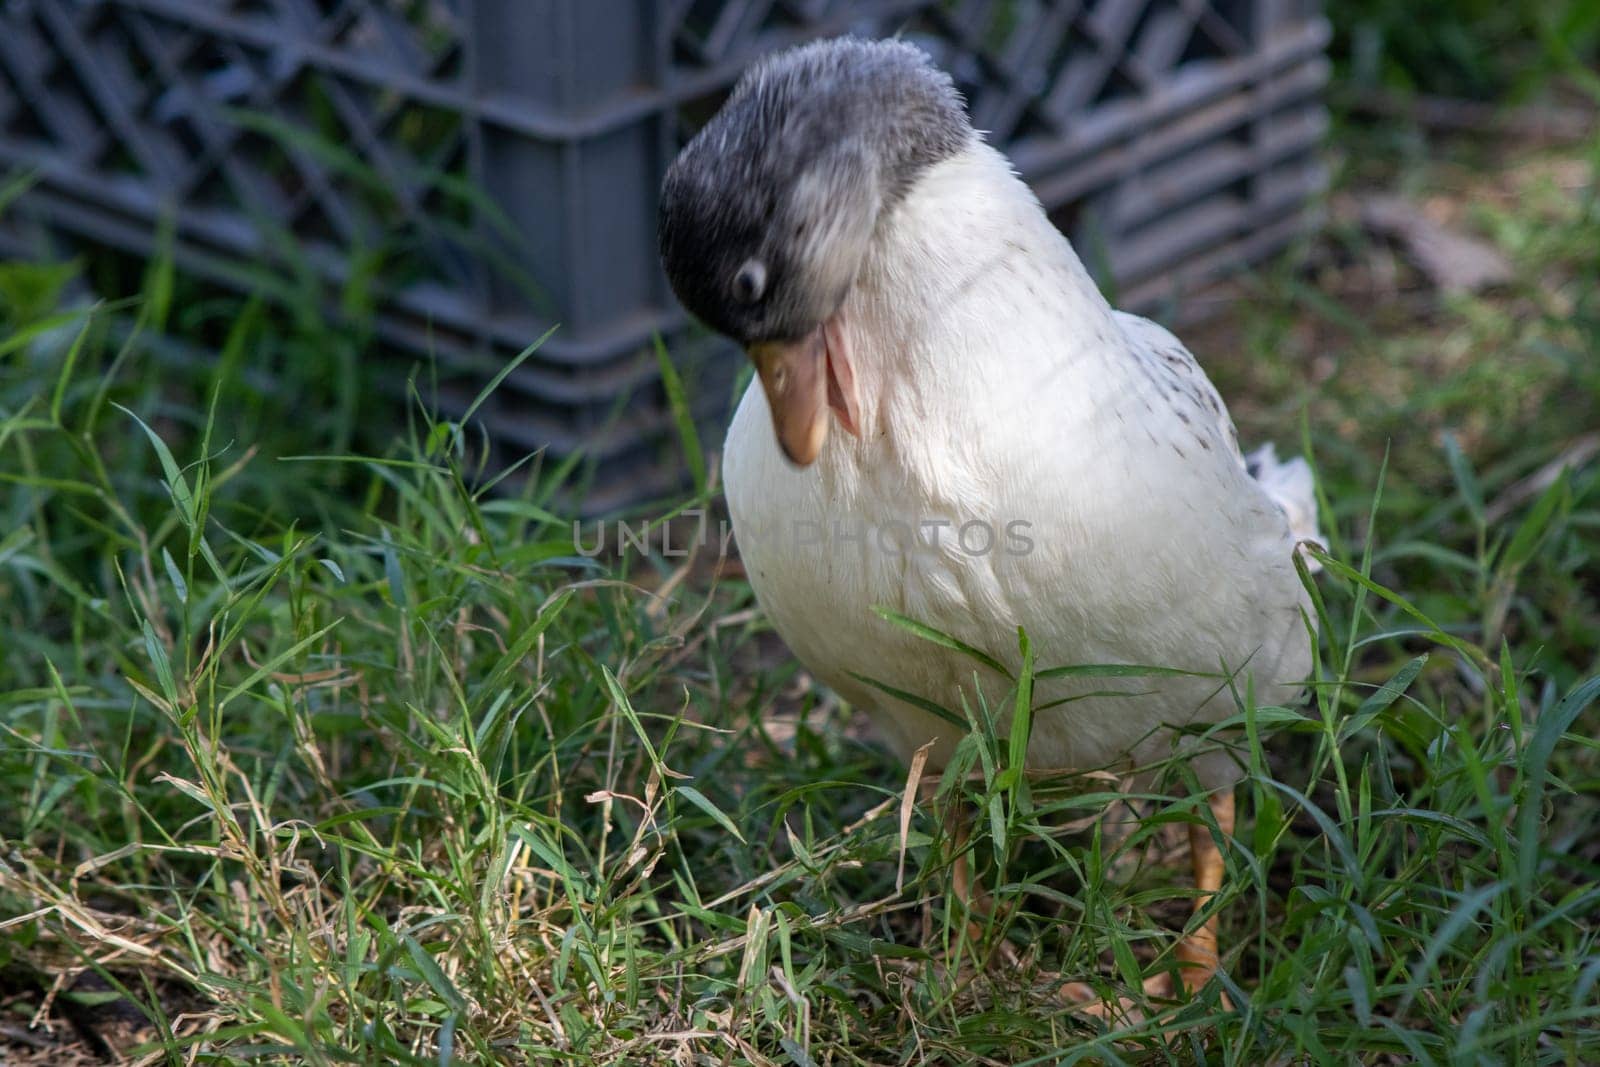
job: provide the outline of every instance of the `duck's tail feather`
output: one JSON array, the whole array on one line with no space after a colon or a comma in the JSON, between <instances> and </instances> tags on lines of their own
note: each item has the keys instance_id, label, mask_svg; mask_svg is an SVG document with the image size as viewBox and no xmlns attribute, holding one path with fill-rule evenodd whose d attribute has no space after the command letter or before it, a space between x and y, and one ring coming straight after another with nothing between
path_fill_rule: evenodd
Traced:
<instances>
[{"instance_id":1,"label":"duck's tail feather","mask_svg":"<svg viewBox=\"0 0 1600 1067\"><path fill-rule=\"evenodd\" d=\"M1305 459L1297 456L1284 461L1277 458L1274 444L1266 443L1244 457L1247 470L1277 504L1287 517L1292 535L1297 543L1310 542L1325 550L1328 544L1318 529L1318 512L1312 471ZM1321 570L1321 565L1313 557L1303 554L1308 568L1313 573Z\"/></svg>"}]
</instances>

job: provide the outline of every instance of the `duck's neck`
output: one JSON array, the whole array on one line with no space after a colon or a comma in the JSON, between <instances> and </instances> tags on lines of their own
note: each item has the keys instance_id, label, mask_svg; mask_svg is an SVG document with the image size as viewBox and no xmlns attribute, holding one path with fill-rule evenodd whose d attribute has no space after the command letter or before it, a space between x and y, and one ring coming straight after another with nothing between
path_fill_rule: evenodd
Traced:
<instances>
[{"instance_id":1,"label":"duck's neck","mask_svg":"<svg viewBox=\"0 0 1600 1067\"><path fill-rule=\"evenodd\" d=\"M1116 332L1112 311L1068 243L1048 220L1032 192L1014 173L1007 158L976 139L968 150L929 168L879 224L861 272L844 309L853 340L855 372L869 429L892 429L892 424L934 418L943 424L992 414L983 399L997 400L1007 384L1071 368L1077 362L1104 359L1107 338Z\"/></svg>"}]
</instances>

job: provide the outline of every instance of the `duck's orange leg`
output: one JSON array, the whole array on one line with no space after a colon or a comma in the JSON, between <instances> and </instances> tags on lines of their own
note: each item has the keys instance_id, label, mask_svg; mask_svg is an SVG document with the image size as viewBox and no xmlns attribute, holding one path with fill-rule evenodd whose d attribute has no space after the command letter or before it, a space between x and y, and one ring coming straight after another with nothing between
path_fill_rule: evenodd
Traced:
<instances>
[{"instance_id":1,"label":"duck's orange leg","mask_svg":"<svg viewBox=\"0 0 1600 1067\"><path fill-rule=\"evenodd\" d=\"M974 815L956 800L945 816L945 825L954 859L951 874L951 895L966 905L968 915L967 936L970 944L982 949L987 931L984 924L996 916L997 906L986 888L974 878L970 853L968 846ZM991 955L996 956L1009 967L1016 967L1020 961L1012 946L1001 937L982 954L986 961Z\"/></svg>"},{"instance_id":2,"label":"duck's orange leg","mask_svg":"<svg viewBox=\"0 0 1600 1067\"><path fill-rule=\"evenodd\" d=\"M1184 935L1174 949L1185 994L1196 994L1215 974L1219 958L1216 915L1212 915L1193 931ZM1189 828L1191 859L1198 894L1193 909L1196 915L1205 908L1221 887L1225 871L1224 857L1208 826L1192 823ZM1067 1000L1084 1005L1083 1013L1097 1016L1131 1019L1138 1017L1138 1007L1126 997L1113 1004L1102 1002L1094 988L1082 982L1071 982L1061 988L1061 995ZM1235 825L1235 801L1232 788L1210 797L1208 802L1223 838L1232 837ZM1149 978L1142 984L1145 997L1167 999L1174 995L1171 973L1165 971Z\"/></svg>"},{"instance_id":3,"label":"duck's orange leg","mask_svg":"<svg viewBox=\"0 0 1600 1067\"><path fill-rule=\"evenodd\" d=\"M1183 985L1189 994L1197 992L1214 976L1218 963L1217 915L1213 914L1196 929L1182 938L1175 949ZM1225 869L1224 857L1208 826L1192 823L1188 829L1195 882L1201 894L1195 899L1194 910L1197 914L1206 907L1221 887ZM1235 826L1235 800L1233 790L1229 789L1211 796L1209 805L1223 838L1232 838Z\"/></svg>"},{"instance_id":4,"label":"duck's orange leg","mask_svg":"<svg viewBox=\"0 0 1600 1067\"><path fill-rule=\"evenodd\" d=\"M966 905L969 917L968 934L974 944L981 943L984 928L980 921L991 916L994 910L993 902L985 887L974 879L969 847L972 817L958 800L954 800L946 815L945 824L954 858L951 874L952 882L952 896Z\"/></svg>"}]
</instances>

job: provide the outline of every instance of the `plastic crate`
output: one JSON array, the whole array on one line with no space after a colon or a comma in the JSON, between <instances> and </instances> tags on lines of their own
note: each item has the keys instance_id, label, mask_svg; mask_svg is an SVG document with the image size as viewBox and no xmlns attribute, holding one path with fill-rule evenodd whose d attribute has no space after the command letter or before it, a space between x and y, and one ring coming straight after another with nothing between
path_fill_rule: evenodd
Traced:
<instances>
[{"instance_id":1,"label":"plastic crate","mask_svg":"<svg viewBox=\"0 0 1600 1067\"><path fill-rule=\"evenodd\" d=\"M734 353L689 331L656 264L654 213L660 177L678 149L757 54L823 35L903 35L926 47L966 90L975 123L1007 151L1124 306L1150 307L1165 294L1257 258L1286 243L1323 176L1314 151L1323 133L1326 27L1313 0L862 0L116 0L7 0L0 4L0 167L32 169L40 178L21 209L56 230L146 253L167 220L187 267L247 288L260 261L292 259L336 286L379 259L385 286L379 333L393 347L436 353L461 398L501 362L558 323L559 328L481 413L508 456L539 447L558 455L582 448L599 462L589 506L602 509L665 490L682 478L650 346L658 334L693 368L708 416L725 415Z\"/></svg>"}]
</instances>

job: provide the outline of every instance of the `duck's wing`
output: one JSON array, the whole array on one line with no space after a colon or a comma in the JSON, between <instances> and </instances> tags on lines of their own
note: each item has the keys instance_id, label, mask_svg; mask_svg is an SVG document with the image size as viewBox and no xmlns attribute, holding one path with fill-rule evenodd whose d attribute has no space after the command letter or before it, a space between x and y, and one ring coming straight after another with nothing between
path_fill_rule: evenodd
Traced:
<instances>
[{"instance_id":1,"label":"duck's wing","mask_svg":"<svg viewBox=\"0 0 1600 1067\"><path fill-rule=\"evenodd\" d=\"M1247 455L1241 451L1237 431L1219 394L1189 350L1169 330L1145 318L1119 311L1114 314L1130 344L1131 353L1153 374L1172 378L1194 399L1196 406L1214 420L1215 435L1287 517L1291 533L1297 543L1309 542L1325 548L1327 544L1318 527L1318 511L1312 469L1302 456L1279 461L1274 445L1269 441ZM1320 564L1307 555L1306 563L1313 572L1320 570Z\"/></svg>"}]
</instances>

